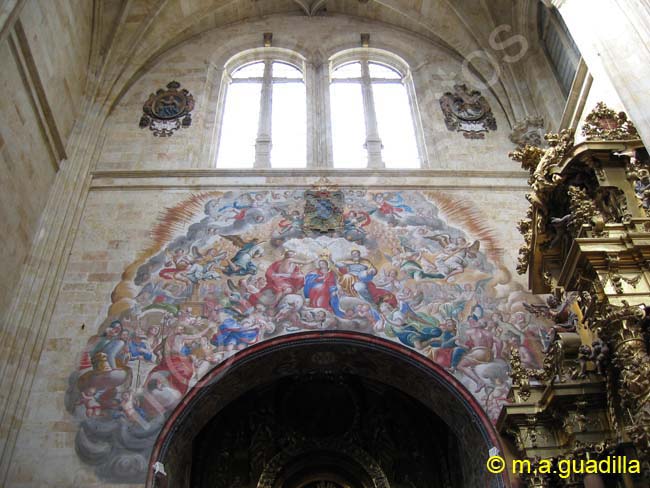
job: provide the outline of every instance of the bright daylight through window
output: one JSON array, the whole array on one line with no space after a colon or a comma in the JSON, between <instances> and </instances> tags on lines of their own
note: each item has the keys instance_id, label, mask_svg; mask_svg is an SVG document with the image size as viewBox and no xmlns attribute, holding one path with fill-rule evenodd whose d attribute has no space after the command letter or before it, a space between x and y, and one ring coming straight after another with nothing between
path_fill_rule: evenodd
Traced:
<instances>
[{"instance_id":1,"label":"bright daylight through window","mask_svg":"<svg viewBox=\"0 0 650 488\"><path fill-rule=\"evenodd\" d=\"M381 64L363 60L342 65L332 72L330 90L331 102L334 166L338 168L415 168L420 167L413 117L408 95L402 75L393 69Z\"/></svg>"},{"instance_id":2,"label":"bright daylight through window","mask_svg":"<svg viewBox=\"0 0 650 488\"><path fill-rule=\"evenodd\" d=\"M292 61L274 53L265 58L241 63L228 71L217 158L217 168L297 168L314 167L394 169L418 168L422 166L416 135L416 105L409 88L408 68L402 61L397 68L383 59L391 56L386 52L380 60L369 60L367 56L345 52L346 60L334 56L328 76L320 76L313 64ZM315 100L306 98L326 95L329 83L329 97ZM331 127L331 139L328 135L326 126Z\"/></svg>"},{"instance_id":3,"label":"bright daylight through window","mask_svg":"<svg viewBox=\"0 0 650 488\"><path fill-rule=\"evenodd\" d=\"M232 75L227 91L217 164L218 168L248 168L259 167L294 168L305 167L306 155L306 101L305 86L302 73L295 67L286 63L267 60L249 64L236 70Z\"/></svg>"}]
</instances>

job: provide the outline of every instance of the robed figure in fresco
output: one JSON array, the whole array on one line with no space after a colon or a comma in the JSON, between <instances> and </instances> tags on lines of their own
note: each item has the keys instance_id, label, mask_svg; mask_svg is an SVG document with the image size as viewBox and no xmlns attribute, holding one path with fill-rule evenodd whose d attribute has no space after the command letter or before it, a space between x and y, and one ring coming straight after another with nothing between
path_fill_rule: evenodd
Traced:
<instances>
[{"instance_id":1,"label":"robed figure in fresco","mask_svg":"<svg viewBox=\"0 0 650 488\"><path fill-rule=\"evenodd\" d=\"M430 345L442 335L442 331L437 320L424 314L418 314L414 312L407 306L396 308L387 302L382 302L380 306L380 310L384 318L383 328L387 336L391 337L395 337L403 344L420 350Z\"/></svg>"},{"instance_id":2,"label":"robed figure in fresco","mask_svg":"<svg viewBox=\"0 0 650 488\"><path fill-rule=\"evenodd\" d=\"M254 305L260 302L267 304L275 305L286 295L298 292L303 286L305 277L301 270L299 265L303 263L295 258L296 253L290 250L286 250L282 258L272 263L267 270L265 275L266 279L266 286L257 293L250 297L250 302Z\"/></svg>"},{"instance_id":3,"label":"robed figure in fresco","mask_svg":"<svg viewBox=\"0 0 650 488\"><path fill-rule=\"evenodd\" d=\"M348 296L357 296L370 303L376 305L381 301L389 304L395 308L397 305L397 301L394 295L389 291L379 288L373 283L373 279L377 273L375 266L367 259L361 257L361 252L357 249L351 250L351 259L334 263L339 273L339 285L342 291Z\"/></svg>"},{"instance_id":4,"label":"robed figure in fresco","mask_svg":"<svg viewBox=\"0 0 650 488\"><path fill-rule=\"evenodd\" d=\"M257 270L257 266L254 262L254 259L262 256L264 252L257 239L252 239L254 240L242 244L241 247L223 270L223 273L229 276L243 276L256 274Z\"/></svg>"},{"instance_id":5,"label":"robed figure in fresco","mask_svg":"<svg viewBox=\"0 0 650 488\"><path fill-rule=\"evenodd\" d=\"M152 369L145 382L145 389L148 394L144 398L144 406L146 411L151 414L160 414L160 406L172 405L186 393L194 373L194 365L192 359L186 351L186 346L215 331L213 326L207 327L200 333L188 333L182 323L176 322L174 330L168 334L154 352L161 357L159 364Z\"/></svg>"},{"instance_id":6,"label":"robed figure in fresco","mask_svg":"<svg viewBox=\"0 0 650 488\"><path fill-rule=\"evenodd\" d=\"M304 296L309 299L310 306L313 308L323 308L333 312L335 307L338 311L338 298L336 294L337 281L335 272L331 269L328 261L324 259L318 260L318 268L305 276Z\"/></svg>"}]
</instances>

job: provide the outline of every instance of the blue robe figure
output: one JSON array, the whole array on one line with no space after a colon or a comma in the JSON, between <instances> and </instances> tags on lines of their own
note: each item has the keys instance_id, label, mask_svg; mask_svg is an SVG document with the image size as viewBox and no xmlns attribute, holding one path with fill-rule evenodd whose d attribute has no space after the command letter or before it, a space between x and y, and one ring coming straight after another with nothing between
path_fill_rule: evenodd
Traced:
<instances>
[{"instance_id":1,"label":"blue robe figure","mask_svg":"<svg viewBox=\"0 0 650 488\"><path fill-rule=\"evenodd\" d=\"M133 340L129 341L128 346L129 350L129 354L132 360L140 359L141 358L147 361L151 361L153 357L153 354L147 341L141 339L137 340Z\"/></svg>"},{"instance_id":2,"label":"blue robe figure","mask_svg":"<svg viewBox=\"0 0 650 488\"><path fill-rule=\"evenodd\" d=\"M422 314L416 314L406 303L402 303L400 310L394 310L386 315L386 324L385 326L387 335L397 337L400 342L407 346L419 349L429 344L442 335L442 331L438 326L439 322L435 319Z\"/></svg>"},{"instance_id":3,"label":"blue robe figure","mask_svg":"<svg viewBox=\"0 0 650 488\"><path fill-rule=\"evenodd\" d=\"M229 276L237 276L254 275L257 271L257 266L253 263L253 259L262 255L263 251L256 241L252 241L243 245L243 246L235 255L229 264L223 269L223 273Z\"/></svg>"},{"instance_id":4,"label":"blue robe figure","mask_svg":"<svg viewBox=\"0 0 650 488\"><path fill-rule=\"evenodd\" d=\"M219 333L212 337L210 342L216 346L224 346L229 347L246 346L254 343L258 340L259 328L247 328L243 326L233 318L226 318L219 327Z\"/></svg>"},{"instance_id":5,"label":"blue robe figure","mask_svg":"<svg viewBox=\"0 0 650 488\"><path fill-rule=\"evenodd\" d=\"M468 351L464 348L456 344L456 332L445 330L440 338L431 342L431 346L439 348L443 350L452 350L448 353L449 365L443 363L443 366L449 367L453 370L455 370L463 356Z\"/></svg>"}]
</instances>

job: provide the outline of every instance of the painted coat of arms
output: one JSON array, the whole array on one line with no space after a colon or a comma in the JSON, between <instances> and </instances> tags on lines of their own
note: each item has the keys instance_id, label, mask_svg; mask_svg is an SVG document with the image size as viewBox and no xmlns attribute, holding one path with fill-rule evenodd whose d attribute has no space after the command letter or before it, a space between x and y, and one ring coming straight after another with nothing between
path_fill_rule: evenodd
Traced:
<instances>
[{"instance_id":1,"label":"painted coat of arms","mask_svg":"<svg viewBox=\"0 0 650 488\"><path fill-rule=\"evenodd\" d=\"M154 136L161 137L167 137L172 136L173 132L181 128L188 128L191 124L191 112L194 107L194 99L187 89L180 89L180 83L173 81L168 84L166 90L160 89L150 95L148 99L143 106L143 113L139 124L140 128L148 128L152 131Z\"/></svg>"},{"instance_id":2,"label":"painted coat of arms","mask_svg":"<svg viewBox=\"0 0 650 488\"><path fill-rule=\"evenodd\" d=\"M320 187L318 188L305 191L304 226L306 230L322 233L334 232L342 229L343 225L344 210L344 196L342 191Z\"/></svg>"},{"instance_id":3,"label":"painted coat of arms","mask_svg":"<svg viewBox=\"0 0 650 488\"><path fill-rule=\"evenodd\" d=\"M445 121L447 128L451 131L463 132L464 137L470 139L484 139L485 133L491 130L497 130L497 124L488 102L477 90L468 90L467 85L454 85L454 92L448 92L443 95L440 100L441 108L445 117Z\"/></svg>"}]
</instances>

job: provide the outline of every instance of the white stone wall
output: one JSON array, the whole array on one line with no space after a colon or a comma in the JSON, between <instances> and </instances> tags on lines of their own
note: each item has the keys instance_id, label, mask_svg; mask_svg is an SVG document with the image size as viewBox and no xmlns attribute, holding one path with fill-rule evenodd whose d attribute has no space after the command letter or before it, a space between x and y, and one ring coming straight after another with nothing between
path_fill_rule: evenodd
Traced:
<instances>
[{"instance_id":1,"label":"white stone wall","mask_svg":"<svg viewBox=\"0 0 650 488\"><path fill-rule=\"evenodd\" d=\"M48 329L47 338L31 391L15 452L7 486L24 487L70 487L111 486L99 484L92 470L76 456L74 444L77 429L64 404L69 372L75 368L88 338L94 334L110 303L107 299L121 276L121 272L147 244L149 239L148 231L155 222L157 214L146 210L154 207L161 208L175 201L175 195L152 191L143 195L138 192L100 192L93 192L88 201L58 297L57 304Z\"/></svg>"},{"instance_id":2,"label":"white stone wall","mask_svg":"<svg viewBox=\"0 0 650 488\"><path fill-rule=\"evenodd\" d=\"M8 310L31 246L38 223L47 201L49 192L62 159L66 157L67 146L75 121L82 109L86 87L91 41L92 2L81 0L71 1L53 0L45 2L33 0L20 3L22 8L14 26L3 25L8 31L0 41L0 84L3 94L0 109L2 123L0 128L0 258L3 263L3 279L0 283L0 322Z\"/></svg>"}]
</instances>

